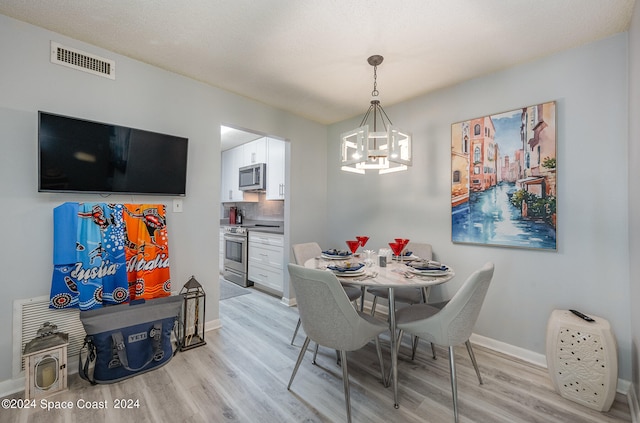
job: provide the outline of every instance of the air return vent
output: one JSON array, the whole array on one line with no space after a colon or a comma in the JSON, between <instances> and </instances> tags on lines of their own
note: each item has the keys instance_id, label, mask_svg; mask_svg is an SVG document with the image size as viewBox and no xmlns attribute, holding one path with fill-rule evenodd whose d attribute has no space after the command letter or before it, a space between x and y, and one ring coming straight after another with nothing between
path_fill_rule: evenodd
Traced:
<instances>
[{"instance_id":1,"label":"air return vent","mask_svg":"<svg viewBox=\"0 0 640 423\"><path fill-rule=\"evenodd\" d=\"M70 362L77 358L83 345L85 334L84 327L80 321L78 309L49 309L49 295L26 299L14 300L13 307L13 362L14 366L13 374L16 378L24 369L24 362L21 357L25 344L37 336L37 331L43 323L48 322L57 325L59 331L69 334L68 357Z\"/></svg>"},{"instance_id":2,"label":"air return vent","mask_svg":"<svg viewBox=\"0 0 640 423\"><path fill-rule=\"evenodd\" d=\"M111 79L115 80L115 61L110 60L75 49L63 46L58 43L51 41L51 62L82 71L105 77Z\"/></svg>"}]
</instances>

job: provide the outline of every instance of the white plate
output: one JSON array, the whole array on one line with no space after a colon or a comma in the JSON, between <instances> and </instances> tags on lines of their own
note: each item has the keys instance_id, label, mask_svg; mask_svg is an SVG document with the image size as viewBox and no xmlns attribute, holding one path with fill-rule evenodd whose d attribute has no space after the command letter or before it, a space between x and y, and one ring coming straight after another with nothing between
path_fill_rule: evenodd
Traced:
<instances>
[{"instance_id":1,"label":"white plate","mask_svg":"<svg viewBox=\"0 0 640 423\"><path fill-rule=\"evenodd\" d=\"M420 270L413 268L409 266L409 271L416 274L420 275L429 276L442 276L449 275L451 272L449 268L446 269L448 270L440 270L436 269L432 270Z\"/></svg>"},{"instance_id":2,"label":"white plate","mask_svg":"<svg viewBox=\"0 0 640 423\"><path fill-rule=\"evenodd\" d=\"M364 275L366 271L364 270L366 269L362 268L356 271L345 271L341 272L336 270L332 270L332 271L336 276L343 277L347 277L360 276Z\"/></svg>"},{"instance_id":3,"label":"white plate","mask_svg":"<svg viewBox=\"0 0 640 423\"><path fill-rule=\"evenodd\" d=\"M321 256L322 258L330 260L343 260L351 258L352 256L351 254L347 255L327 255L323 253Z\"/></svg>"}]
</instances>

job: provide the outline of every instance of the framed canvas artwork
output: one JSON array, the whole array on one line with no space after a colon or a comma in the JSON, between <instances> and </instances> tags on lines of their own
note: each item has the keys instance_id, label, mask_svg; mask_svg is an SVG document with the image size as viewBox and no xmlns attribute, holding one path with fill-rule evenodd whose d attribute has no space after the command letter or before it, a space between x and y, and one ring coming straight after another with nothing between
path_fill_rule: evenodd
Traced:
<instances>
[{"instance_id":1,"label":"framed canvas artwork","mask_svg":"<svg viewBox=\"0 0 640 423\"><path fill-rule=\"evenodd\" d=\"M452 242L457 243L550 250L557 251L556 238L556 102L548 102L497 114L475 118L452 124L451 135L451 198Z\"/></svg>"}]
</instances>

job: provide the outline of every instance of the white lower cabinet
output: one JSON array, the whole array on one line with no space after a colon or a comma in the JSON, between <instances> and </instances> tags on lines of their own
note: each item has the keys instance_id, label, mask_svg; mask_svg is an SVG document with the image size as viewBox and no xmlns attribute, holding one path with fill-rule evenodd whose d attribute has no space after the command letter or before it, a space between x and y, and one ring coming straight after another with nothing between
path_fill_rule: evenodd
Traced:
<instances>
[{"instance_id":1,"label":"white lower cabinet","mask_svg":"<svg viewBox=\"0 0 640 423\"><path fill-rule=\"evenodd\" d=\"M260 232L250 231L249 236L248 261L248 279L254 283L282 293L284 285L284 254L283 250L284 240L284 236L279 234L272 234Z\"/></svg>"},{"instance_id":2,"label":"white lower cabinet","mask_svg":"<svg viewBox=\"0 0 640 423\"><path fill-rule=\"evenodd\" d=\"M225 243L224 239L225 229L226 228L220 227L219 234L219 271L221 274L224 270L224 247Z\"/></svg>"}]
</instances>

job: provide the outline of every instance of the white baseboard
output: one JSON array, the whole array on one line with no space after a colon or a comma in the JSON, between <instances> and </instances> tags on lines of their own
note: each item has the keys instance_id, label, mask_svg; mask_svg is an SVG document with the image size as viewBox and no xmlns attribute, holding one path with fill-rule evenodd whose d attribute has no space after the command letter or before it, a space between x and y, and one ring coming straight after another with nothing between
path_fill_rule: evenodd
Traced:
<instances>
[{"instance_id":1,"label":"white baseboard","mask_svg":"<svg viewBox=\"0 0 640 423\"><path fill-rule=\"evenodd\" d=\"M207 321L205 324L205 333L211 331L219 329L222 327L221 320L219 319L214 319L216 320Z\"/></svg>"},{"instance_id":2,"label":"white baseboard","mask_svg":"<svg viewBox=\"0 0 640 423\"><path fill-rule=\"evenodd\" d=\"M294 298L290 298L282 297L280 302L285 305L289 307L292 307L297 306L297 301L295 297Z\"/></svg>"},{"instance_id":3,"label":"white baseboard","mask_svg":"<svg viewBox=\"0 0 640 423\"><path fill-rule=\"evenodd\" d=\"M547 368L546 355L538 353L515 346L490 338L475 334L471 334L470 341L473 343L501 353L508 355L533 364L542 367Z\"/></svg>"}]
</instances>

